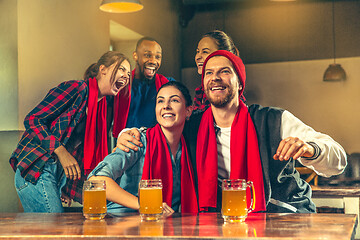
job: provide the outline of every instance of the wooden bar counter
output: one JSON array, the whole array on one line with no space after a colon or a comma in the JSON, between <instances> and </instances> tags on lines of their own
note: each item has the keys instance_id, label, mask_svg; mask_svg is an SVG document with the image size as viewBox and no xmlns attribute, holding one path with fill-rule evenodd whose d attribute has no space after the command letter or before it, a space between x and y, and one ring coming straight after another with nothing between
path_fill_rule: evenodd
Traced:
<instances>
[{"instance_id":1,"label":"wooden bar counter","mask_svg":"<svg viewBox=\"0 0 360 240\"><path fill-rule=\"evenodd\" d=\"M248 239L253 238L272 239L352 239L355 235L354 230L358 222L356 214L276 214L254 213L243 223L224 224L220 214L214 213L203 213L198 215L184 214L174 214L157 222L141 222L139 214L128 214L108 215L104 220L98 221L85 220L81 213L65 213L61 214L37 213L0 213L0 239L123 239L159 239L163 238L172 239Z\"/></svg>"},{"instance_id":2,"label":"wooden bar counter","mask_svg":"<svg viewBox=\"0 0 360 240\"><path fill-rule=\"evenodd\" d=\"M312 186L312 199L317 207L331 208L338 209L343 209L345 214L354 214L359 215L360 211L360 188L357 186ZM358 224L356 231L357 233L355 237L356 239L360 239L360 227Z\"/></svg>"}]
</instances>

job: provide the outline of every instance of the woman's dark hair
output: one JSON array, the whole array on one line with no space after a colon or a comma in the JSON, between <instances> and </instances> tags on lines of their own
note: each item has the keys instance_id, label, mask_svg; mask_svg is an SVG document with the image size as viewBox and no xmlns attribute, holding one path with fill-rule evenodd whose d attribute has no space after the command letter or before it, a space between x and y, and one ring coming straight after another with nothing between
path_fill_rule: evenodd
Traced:
<instances>
[{"instance_id":1,"label":"woman's dark hair","mask_svg":"<svg viewBox=\"0 0 360 240\"><path fill-rule=\"evenodd\" d=\"M182 83L177 81L170 81L165 84L163 84L160 88L159 87L158 94L161 89L166 87L173 86L177 88L182 94L184 96L185 100L186 107L193 105L192 104L192 98L187 87Z\"/></svg>"},{"instance_id":2,"label":"woman's dark hair","mask_svg":"<svg viewBox=\"0 0 360 240\"><path fill-rule=\"evenodd\" d=\"M207 33L203 35L201 39L205 37L209 37L215 40L215 42L217 45L219 49L217 50L225 50L230 52L236 55L237 56L239 56L239 52L230 36L229 36L224 32L220 30L214 30L212 31Z\"/></svg>"},{"instance_id":3,"label":"woman's dark hair","mask_svg":"<svg viewBox=\"0 0 360 240\"><path fill-rule=\"evenodd\" d=\"M115 51L109 51L107 52L101 56L97 63L94 63L89 66L85 72L83 76L85 80L90 78L94 78L98 76L99 68L102 64L103 66L108 67L115 63L116 63L116 65L113 72L111 76L111 82L113 82L115 78L115 76L121 64L124 60L126 60L130 63L129 59L123 54L119 52Z\"/></svg>"}]
</instances>

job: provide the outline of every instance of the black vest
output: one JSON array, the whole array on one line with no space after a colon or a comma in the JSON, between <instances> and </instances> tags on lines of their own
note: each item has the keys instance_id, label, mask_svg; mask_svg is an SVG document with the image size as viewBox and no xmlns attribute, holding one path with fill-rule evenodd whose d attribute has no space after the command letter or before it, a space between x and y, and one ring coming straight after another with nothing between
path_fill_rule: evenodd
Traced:
<instances>
[{"instance_id":1,"label":"black vest","mask_svg":"<svg viewBox=\"0 0 360 240\"><path fill-rule=\"evenodd\" d=\"M295 169L295 160L283 161L274 160L273 157L281 140L280 130L281 124L282 114L284 110L270 107L264 107L255 104L248 107L249 112L254 124L257 134L259 146L260 156L262 164L266 205L267 212L296 212L301 213L316 212L315 204L311 200L311 188L305 181L301 179L299 174ZM193 166L196 184L197 187L196 154L197 135L203 112L193 113L190 119L186 124L184 130L184 135ZM218 207L215 211L219 211L220 207L221 197L218 197ZM217 193L222 193L219 189Z\"/></svg>"}]
</instances>

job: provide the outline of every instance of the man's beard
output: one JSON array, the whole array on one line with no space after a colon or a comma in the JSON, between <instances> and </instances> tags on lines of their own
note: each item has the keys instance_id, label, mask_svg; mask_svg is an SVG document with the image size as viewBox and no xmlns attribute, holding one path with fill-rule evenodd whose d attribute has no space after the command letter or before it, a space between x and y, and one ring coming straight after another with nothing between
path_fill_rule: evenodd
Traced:
<instances>
[{"instance_id":1,"label":"man's beard","mask_svg":"<svg viewBox=\"0 0 360 240\"><path fill-rule=\"evenodd\" d=\"M225 96L223 97L215 97L211 96L211 93L210 88L212 88L208 86L206 90L205 88L205 93L207 98L211 104L212 105L217 108L222 108L226 106L235 96L235 92L233 88L231 86L227 85L226 84L226 89L228 90Z\"/></svg>"}]
</instances>

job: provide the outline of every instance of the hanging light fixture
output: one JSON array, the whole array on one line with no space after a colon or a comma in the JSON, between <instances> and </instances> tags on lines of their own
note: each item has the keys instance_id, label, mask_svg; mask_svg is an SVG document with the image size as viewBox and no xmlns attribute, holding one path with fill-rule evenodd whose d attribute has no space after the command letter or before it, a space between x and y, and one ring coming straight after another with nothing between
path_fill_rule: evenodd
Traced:
<instances>
[{"instance_id":1,"label":"hanging light fixture","mask_svg":"<svg viewBox=\"0 0 360 240\"><path fill-rule=\"evenodd\" d=\"M143 6L140 2L140 0L103 0L100 6L100 8L102 11L114 13L126 13L140 11L142 8L143 10Z\"/></svg>"},{"instance_id":2,"label":"hanging light fixture","mask_svg":"<svg viewBox=\"0 0 360 240\"><path fill-rule=\"evenodd\" d=\"M333 37L333 47L334 63L330 64L329 66L326 70L323 77L323 81L342 81L346 80L346 74L344 70L341 66L341 65L336 63L336 50L335 31L335 13L334 4L335 0L333 0L332 3L332 13L333 19L332 23L333 23L332 27Z\"/></svg>"}]
</instances>

